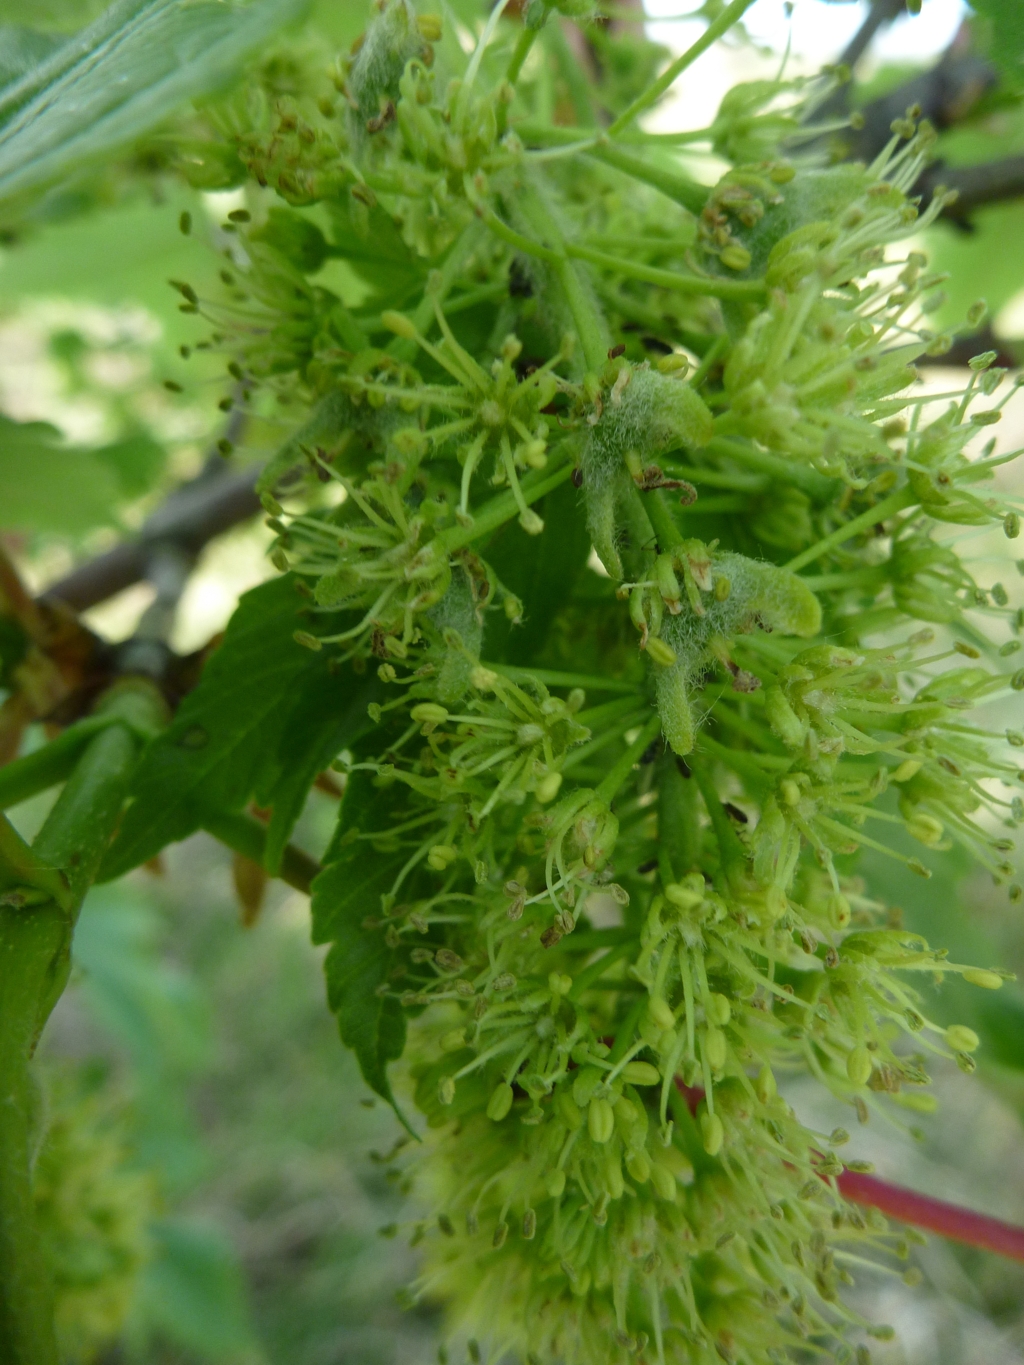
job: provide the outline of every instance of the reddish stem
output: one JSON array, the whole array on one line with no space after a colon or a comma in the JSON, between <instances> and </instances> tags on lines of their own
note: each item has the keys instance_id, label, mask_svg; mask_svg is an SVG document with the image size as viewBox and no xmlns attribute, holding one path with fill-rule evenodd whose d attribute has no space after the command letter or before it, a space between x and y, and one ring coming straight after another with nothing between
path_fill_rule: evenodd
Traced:
<instances>
[{"instance_id":1,"label":"reddish stem","mask_svg":"<svg viewBox=\"0 0 1024 1365\"><path fill-rule=\"evenodd\" d=\"M845 1199L862 1205L876 1207L887 1216L962 1243L991 1251L1007 1258L1024 1261L1024 1228L915 1192L864 1173L844 1170L837 1179L838 1188ZM677 1077L676 1086L693 1115L704 1096L703 1088L685 1086Z\"/></svg>"},{"instance_id":2,"label":"reddish stem","mask_svg":"<svg viewBox=\"0 0 1024 1365\"><path fill-rule=\"evenodd\" d=\"M938 1234L949 1239L991 1251L1008 1258L1024 1261L1024 1228L903 1188L867 1174L845 1170L836 1181L843 1196L852 1202L876 1207L892 1218Z\"/></svg>"}]
</instances>

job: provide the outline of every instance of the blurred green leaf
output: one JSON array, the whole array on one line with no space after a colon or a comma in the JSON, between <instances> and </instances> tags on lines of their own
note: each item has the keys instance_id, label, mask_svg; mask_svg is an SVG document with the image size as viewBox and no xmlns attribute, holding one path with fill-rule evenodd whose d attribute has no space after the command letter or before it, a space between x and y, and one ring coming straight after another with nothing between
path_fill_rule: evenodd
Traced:
<instances>
[{"instance_id":1,"label":"blurred green leaf","mask_svg":"<svg viewBox=\"0 0 1024 1365\"><path fill-rule=\"evenodd\" d=\"M157 125L184 102L222 86L282 26L296 19L305 7L305 0L255 0L247 6L167 0L120 0L90 26L0 93L0 121L7 120L0 134L0 201L41 189L134 142Z\"/></svg>"},{"instance_id":2,"label":"blurred green leaf","mask_svg":"<svg viewBox=\"0 0 1024 1365\"><path fill-rule=\"evenodd\" d=\"M989 55L1013 86L1018 87L1024 84L1024 9L1019 0L970 0L971 6L980 17L986 21L989 32Z\"/></svg>"},{"instance_id":3,"label":"blurred green leaf","mask_svg":"<svg viewBox=\"0 0 1024 1365\"><path fill-rule=\"evenodd\" d=\"M0 414L0 487L3 491L0 518L6 529L45 530L75 534L114 521L119 488L112 470L92 452L65 446L57 429L44 422L18 423Z\"/></svg>"},{"instance_id":4,"label":"blurred green leaf","mask_svg":"<svg viewBox=\"0 0 1024 1365\"><path fill-rule=\"evenodd\" d=\"M96 887L87 896L74 936L74 962L83 975L82 992L98 1020L129 1053L136 1068L148 1076L163 1079L168 1070L189 1071L202 1064L208 1051L208 1021L194 982L160 957L160 919L154 906L136 887Z\"/></svg>"},{"instance_id":5,"label":"blurred green leaf","mask_svg":"<svg viewBox=\"0 0 1024 1365\"><path fill-rule=\"evenodd\" d=\"M5 528L77 535L101 525L116 524L119 502L145 493L161 473L167 457L163 447L143 432L103 447L83 449L64 444L59 430L44 422L18 423L0 414L0 486L3 490L0 521Z\"/></svg>"},{"instance_id":6,"label":"blurred green leaf","mask_svg":"<svg viewBox=\"0 0 1024 1365\"><path fill-rule=\"evenodd\" d=\"M140 432L93 451L94 458L110 469L117 480L120 493L126 498L139 497L150 489L162 473L166 462L166 451L162 445L144 432Z\"/></svg>"},{"instance_id":7,"label":"blurred green leaf","mask_svg":"<svg viewBox=\"0 0 1024 1365\"><path fill-rule=\"evenodd\" d=\"M243 1276L235 1252L224 1233L208 1223L182 1217L162 1220L150 1229L155 1251L153 1262L144 1270L134 1306L130 1335L144 1340L157 1336L191 1352L204 1361L229 1361L253 1355L257 1349L250 1321Z\"/></svg>"},{"instance_id":8,"label":"blurred green leaf","mask_svg":"<svg viewBox=\"0 0 1024 1365\"><path fill-rule=\"evenodd\" d=\"M18 24L1 24L0 29L0 90L17 80L52 55L60 44L60 40Z\"/></svg>"}]
</instances>

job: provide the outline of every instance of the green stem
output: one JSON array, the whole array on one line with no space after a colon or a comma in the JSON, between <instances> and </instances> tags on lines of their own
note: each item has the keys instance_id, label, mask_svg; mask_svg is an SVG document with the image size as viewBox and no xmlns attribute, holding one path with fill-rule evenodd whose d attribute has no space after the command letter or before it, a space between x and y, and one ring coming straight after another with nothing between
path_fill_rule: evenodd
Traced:
<instances>
[{"instance_id":1,"label":"green stem","mask_svg":"<svg viewBox=\"0 0 1024 1365\"><path fill-rule=\"evenodd\" d=\"M835 531L795 557L784 566L794 572L857 535L884 521L889 517L915 504L918 500L910 486L905 486L863 513L846 523Z\"/></svg>"},{"instance_id":2,"label":"green stem","mask_svg":"<svg viewBox=\"0 0 1024 1365\"><path fill-rule=\"evenodd\" d=\"M514 86L517 82L523 66L541 29L525 25L518 39L506 72L506 79L510 85ZM545 11L545 20L547 15Z\"/></svg>"},{"instance_id":3,"label":"green stem","mask_svg":"<svg viewBox=\"0 0 1024 1365\"><path fill-rule=\"evenodd\" d=\"M747 855L724 809L713 780L700 762L691 760L690 767L704 801L720 851L723 872L730 883L736 880L742 873L747 861Z\"/></svg>"},{"instance_id":4,"label":"green stem","mask_svg":"<svg viewBox=\"0 0 1024 1365\"><path fill-rule=\"evenodd\" d=\"M703 356L697 369L689 379L690 385L697 390L704 383L714 366L729 347L730 339L727 333L723 333L716 337Z\"/></svg>"},{"instance_id":5,"label":"green stem","mask_svg":"<svg viewBox=\"0 0 1024 1365\"><path fill-rule=\"evenodd\" d=\"M39 1001L49 985L49 965L59 956L68 931L64 913L53 902L30 911L0 905L0 1340L4 1365L59 1365L53 1322L52 1283L36 1225L30 1166L37 1146L40 1103L27 1063L35 1043Z\"/></svg>"},{"instance_id":6,"label":"green stem","mask_svg":"<svg viewBox=\"0 0 1024 1365\"><path fill-rule=\"evenodd\" d=\"M697 214L702 211L709 194L708 188L683 175L676 169L652 163L644 157L611 144L603 137L582 153L599 160L656 189L691 212ZM526 123L517 126L516 130L527 144L543 146L568 146L580 140L580 129L555 126L545 126Z\"/></svg>"},{"instance_id":7,"label":"green stem","mask_svg":"<svg viewBox=\"0 0 1024 1365\"><path fill-rule=\"evenodd\" d=\"M671 86L681 73L685 70L731 27L740 19L753 0L732 0L716 21L711 23L700 38L684 53L642 94L609 126L608 133L613 136L619 133L641 113L657 101Z\"/></svg>"},{"instance_id":8,"label":"green stem","mask_svg":"<svg viewBox=\"0 0 1024 1365\"><path fill-rule=\"evenodd\" d=\"M0 768L0 810L8 809L67 779L86 745L100 731L112 723L109 717L93 716L70 727L38 750Z\"/></svg>"},{"instance_id":9,"label":"green stem","mask_svg":"<svg viewBox=\"0 0 1024 1365\"><path fill-rule=\"evenodd\" d=\"M708 454L725 456L751 469L798 488L819 504L824 504L832 501L839 487L838 481L827 477L811 467L795 463L723 436L715 436L704 449Z\"/></svg>"},{"instance_id":10,"label":"green stem","mask_svg":"<svg viewBox=\"0 0 1024 1365\"><path fill-rule=\"evenodd\" d=\"M684 778L673 753L666 750L659 763L658 776L658 837L659 849L664 848L675 875L684 875L698 868L701 848L701 833L698 806L698 788L693 780Z\"/></svg>"},{"instance_id":11,"label":"green stem","mask_svg":"<svg viewBox=\"0 0 1024 1365\"><path fill-rule=\"evenodd\" d=\"M552 244L555 254L551 264L564 294L578 332L588 367L594 371L600 370L606 362L609 340L606 322L569 258L573 251L566 243L556 220L540 191L534 186L528 186L518 202L520 209L538 235Z\"/></svg>"},{"instance_id":12,"label":"green stem","mask_svg":"<svg viewBox=\"0 0 1024 1365\"><path fill-rule=\"evenodd\" d=\"M74 919L117 822L138 753L140 711L147 709L138 689L126 688L112 696L107 710L111 721L90 738L31 850L22 842L5 819L0 816L0 958L0 1340L4 1365L58 1365L49 1276L35 1220L30 1166L37 1143L38 1104L29 1064L42 1028L67 981ZM161 720L162 702L153 693L148 708L153 725Z\"/></svg>"},{"instance_id":13,"label":"green stem","mask_svg":"<svg viewBox=\"0 0 1024 1365\"><path fill-rule=\"evenodd\" d=\"M622 258L575 243L568 243L564 249L568 255L643 282L688 295L710 296L732 301L759 300L765 297L767 290L763 280L742 281L682 274Z\"/></svg>"},{"instance_id":14,"label":"green stem","mask_svg":"<svg viewBox=\"0 0 1024 1365\"><path fill-rule=\"evenodd\" d=\"M266 831L260 823L248 815L228 813L205 818L203 828L215 838L235 852L263 866L267 840ZM282 881L308 896L313 881L322 869L316 860L289 843L284 849L278 875Z\"/></svg>"},{"instance_id":15,"label":"green stem","mask_svg":"<svg viewBox=\"0 0 1024 1365\"><path fill-rule=\"evenodd\" d=\"M569 45L561 24L557 21L545 27L544 41L555 61L560 75L568 89L577 126L583 128L596 128L598 123L591 94L591 89L582 64Z\"/></svg>"},{"instance_id":16,"label":"green stem","mask_svg":"<svg viewBox=\"0 0 1024 1365\"><path fill-rule=\"evenodd\" d=\"M634 766L661 731L660 717L654 716L645 725L637 738L609 771L595 790L595 795L608 806L620 788L628 780Z\"/></svg>"},{"instance_id":17,"label":"green stem","mask_svg":"<svg viewBox=\"0 0 1024 1365\"><path fill-rule=\"evenodd\" d=\"M641 689L637 684L603 678L549 670L511 666L503 663L494 663L482 662L482 667L488 668L513 681L528 681L533 679L547 686L579 688L601 692L616 692L636 696Z\"/></svg>"},{"instance_id":18,"label":"green stem","mask_svg":"<svg viewBox=\"0 0 1024 1365\"><path fill-rule=\"evenodd\" d=\"M519 506L511 490L506 490L485 504L473 517L472 526L454 526L440 533L435 540L439 548L450 553L467 545L478 538L489 534L508 521L519 515ZM524 501L529 506L570 477L575 466L572 461L568 461L553 472L544 474L535 480L528 478L521 480L520 489Z\"/></svg>"},{"instance_id":19,"label":"green stem","mask_svg":"<svg viewBox=\"0 0 1024 1365\"><path fill-rule=\"evenodd\" d=\"M664 553L681 543L684 538L670 511L664 494L658 490L652 490L644 496L644 506L656 535L660 551Z\"/></svg>"}]
</instances>

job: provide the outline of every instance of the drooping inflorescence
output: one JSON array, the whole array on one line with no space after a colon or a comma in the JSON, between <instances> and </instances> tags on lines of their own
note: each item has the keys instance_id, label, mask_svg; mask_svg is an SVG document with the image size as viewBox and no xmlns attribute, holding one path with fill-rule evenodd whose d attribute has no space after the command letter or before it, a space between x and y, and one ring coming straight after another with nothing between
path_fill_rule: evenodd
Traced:
<instances>
[{"instance_id":1,"label":"drooping inflorescence","mask_svg":"<svg viewBox=\"0 0 1024 1365\"><path fill-rule=\"evenodd\" d=\"M1001 585L980 583L946 528L1020 529L1015 503L990 482L1000 457L974 449L1012 391L991 355L978 356L962 392L920 393L914 363L951 342L930 326L941 282L909 239L943 207L912 195L934 135L909 114L872 166L829 165L813 120L820 87L768 82L730 92L707 136L732 165L716 187L701 186L636 130L657 56L637 41L589 80L572 56L561 15L591 21L590 7L531 0L518 17L491 10L467 54L448 24L402 0L382 0L361 45L330 68L276 91L271 63L250 102L255 127L206 135L211 149L227 141L252 177L225 300L199 301L251 402L301 403L306 419L262 477L277 567L292 574L306 614L295 640L380 683L367 732L335 762L348 776L339 826L314 896L314 935L328 943L331 1000L370 1085L392 1100L391 1061L407 1123L429 1134L407 1159L425 1262L413 1294L441 1297L474 1352L542 1362L768 1362L825 1352L849 1361L862 1334L884 1336L842 1300L863 1258L898 1266L906 1242L839 1194L846 1131L809 1131L778 1086L806 1071L863 1123L877 1107L929 1113L929 1056L973 1069L974 1033L932 1021L920 983L955 975L997 989L1000 973L960 964L889 921L879 890L859 880L853 856L867 847L927 876L929 852L960 842L1002 883L1011 880L1009 829L1024 816L1013 750L1024 738L974 721L971 711L1024 686L1007 665L1024 622Z\"/></svg>"}]
</instances>

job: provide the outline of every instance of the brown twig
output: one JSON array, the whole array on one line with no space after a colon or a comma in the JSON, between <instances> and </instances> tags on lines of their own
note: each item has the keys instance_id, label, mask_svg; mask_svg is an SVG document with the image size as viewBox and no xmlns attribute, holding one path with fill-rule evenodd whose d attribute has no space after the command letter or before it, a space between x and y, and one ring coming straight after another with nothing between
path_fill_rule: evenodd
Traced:
<instances>
[{"instance_id":1,"label":"brown twig","mask_svg":"<svg viewBox=\"0 0 1024 1365\"><path fill-rule=\"evenodd\" d=\"M915 194L921 194L924 203L929 202L936 188L943 187L957 191L956 201L944 208L943 217L966 230L971 231L970 216L980 207L1012 200L1024 196L1024 155L1014 155L974 165L950 167L939 161L927 167L915 186Z\"/></svg>"},{"instance_id":2,"label":"brown twig","mask_svg":"<svg viewBox=\"0 0 1024 1365\"><path fill-rule=\"evenodd\" d=\"M261 506L254 487L260 470L250 467L241 471L228 468L220 456L210 458L200 475L171 493L143 526L139 536L80 566L46 590L44 600L57 600L78 611L94 606L146 577L149 559L156 545L170 543L194 558L211 539L258 514Z\"/></svg>"}]
</instances>

